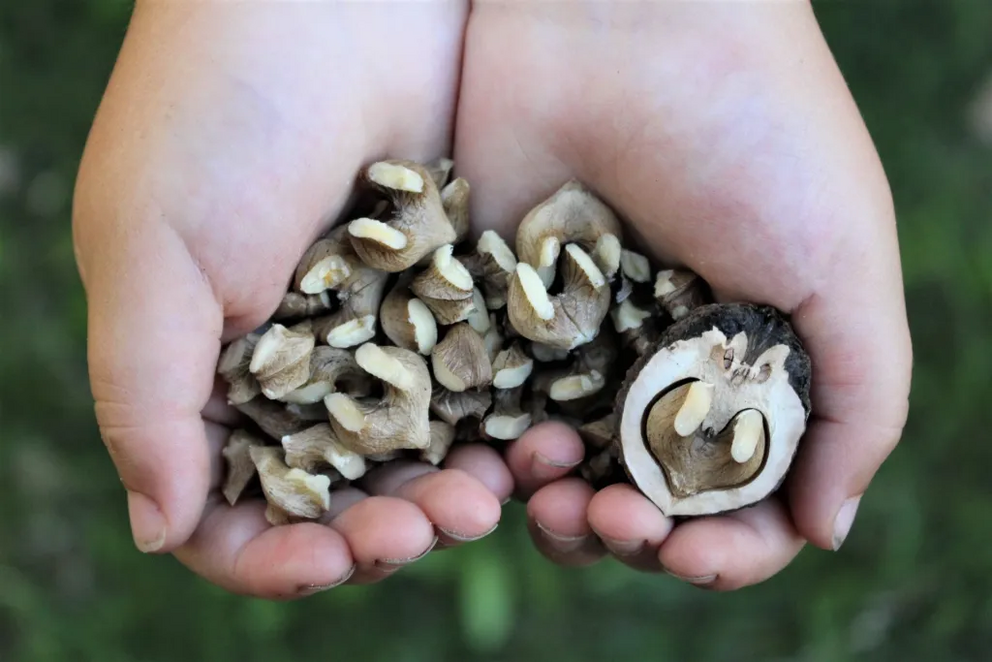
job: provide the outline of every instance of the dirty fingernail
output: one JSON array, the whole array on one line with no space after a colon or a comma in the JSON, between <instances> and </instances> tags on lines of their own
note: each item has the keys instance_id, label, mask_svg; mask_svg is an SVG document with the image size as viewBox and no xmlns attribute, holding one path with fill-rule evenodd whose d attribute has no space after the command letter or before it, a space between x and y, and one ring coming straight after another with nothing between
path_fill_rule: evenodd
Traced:
<instances>
[{"instance_id":1,"label":"dirty fingernail","mask_svg":"<svg viewBox=\"0 0 992 662\"><path fill-rule=\"evenodd\" d=\"M445 529L437 526L436 528L443 538L459 543L465 543L479 540L491 534L498 526L498 522L488 530L480 534L474 535L470 535L463 533Z\"/></svg>"},{"instance_id":2,"label":"dirty fingernail","mask_svg":"<svg viewBox=\"0 0 992 662\"><path fill-rule=\"evenodd\" d=\"M589 538L588 534L573 536L564 535L553 531L549 529L540 523L535 521L535 525L539 530L541 534L556 550L566 553L575 551L582 547Z\"/></svg>"},{"instance_id":3,"label":"dirty fingernail","mask_svg":"<svg viewBox=\"0 0 992 662\"><path fill-rule=\"evenodd\" d=\"M340 578L332 583L319 585L308 585L301 587L299 594L304 597L335 588L345 583L351 578L355 571L356 568L353 564L350 569Z\"/></svg>"},{"instance_id":4,"label":"dirty fingernail","mask_svg":"<svg viewBox=\"0 0 992 662\"><path fill-rule=\"evenodd\" d=\"M711 584L717 579L717 575L713 574L697 576L684 576L665 569L666 573L675 578L688 583L699 586L703 586Z\"/></svg>"},{"instance_id":5,"label":"dirty fingernail","mask_svg":"<svg viewBox=\"0 0 992 662\"><path fill-rule=\"evenodd\" d=\"M376 560L374 564L376 568L383 571L392 572L397 570L409 564L417 561L423 558L432 551L439 541L436 535L430 545L421 553L413 557L398 559L384 559Z\"/></svg>"},{"instance_id":6,"label":"dirty fingernail","mask_svg":"<svg viewBox=\"0 0 992 662\"><path fill-rule=\"evenodd\" d=\"M834 521L833 546L834 551L839 550L849 533L854 521L858 508L860 502L861 496L857 496L848 499L843 503L836 516Z\"/></svg>"},{"instance_id":7,"label":"dirty fingernail","mask_svg":"<svg viewBox=\"0 0 992 662\"><path fill-rule=\"evenodd\" d=\"M166 521L162 513L154 501L142 494L128 490L127 495L129 516L134 542L139 551L146 553L156 552L163 547L167 533Z\"/></svg>"},{"instance_id":8,"label":"dirty fingernail","mask_svg":"<svg viewBox=\"0 0 992 662\"><path fill-rule=\"evenodd\" d=\"M614 555L620 557L625 557L634 556L642 552L646 545L646 540L619 540L604 537L602 540L607 549Z\"/></svg>"},{"instance_id":9,"label":"dirty fingernail","mask_svg":"<svg viewBox=\"0 0 992 662\"><path fill-rule=\"evenodd\" d=\"M549 458L539 452L535 452L533 456L531 469L534 477L541 479L550 479L562 476L569 470L577 466L581 463L581 459L574 461L562 461Z\"/></svg>"}]
</instances>

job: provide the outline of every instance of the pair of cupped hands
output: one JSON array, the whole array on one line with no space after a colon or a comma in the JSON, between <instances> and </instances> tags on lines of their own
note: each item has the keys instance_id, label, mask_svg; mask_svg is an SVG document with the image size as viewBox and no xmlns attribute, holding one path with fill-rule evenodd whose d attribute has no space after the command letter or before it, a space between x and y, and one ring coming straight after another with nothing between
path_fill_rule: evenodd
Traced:
<instances>
[{"instance_id":1,"label":"pair of cupped hands","mask_svg":"<svg viewBox=\"0 0 992 662\"><path fill-rule=\"evenodd\" d=\"M429 552L483 538L496 527L507 499L524 499L533 542L550 560L567 565L587 565L610 555L643 572L666 572L698 585L726 591L762 581L784 568L807 542L829 551L843 543L869 481L898 441L906 420L911 358L892 201L877 154L807 2L723 4L680 2L191 3L139 0L83 158L75 199L74 240L89 307L89 366L99 428L125 488L134 542L145 552L172 553L195 573L233 592L287 599L340 585L377 582ZM509 240L526 211L572 177L589 185L628 222L626 244L671 265L686 265L710 283L718 299L761 302L789 312L813 360L813 416L784 489L753 508L674 524L630 485L615 485L597 492L573 475L584 451L576 432L557 422L536 426L501 453L473 444L454 449L441 470L417 463L384 467L336 496L326 520L278 527L267 525L261 501L230 507L217 494L223 468L220 449L236 419L213 375L221 345L255 328L275 310L301 254L346 209L358 169L382 157L427 160L446 153L472 185L473 230L495 229Z\"/></svg>"}]
</instances>

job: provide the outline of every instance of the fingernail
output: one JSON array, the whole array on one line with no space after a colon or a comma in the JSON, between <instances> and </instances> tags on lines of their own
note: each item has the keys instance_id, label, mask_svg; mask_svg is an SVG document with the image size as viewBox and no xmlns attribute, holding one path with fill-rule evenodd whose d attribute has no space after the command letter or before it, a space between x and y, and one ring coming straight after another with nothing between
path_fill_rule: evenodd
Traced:
<instances>
[{"instance_id":1,"label":"fingernail","mask_svg":"<svg viewBox=\"0 0 992 662\"><path fill-rule=\"evenodd\" d=\"M335 588L345 583L351 578L355 571L356 567L353 564L346 573L340 578L334 582L322 585L305 585L299 590L299 594L304 597Z\"/></svg>"},{"instance_id":2,"label":"fingernail","mask_svg":"<svg viewBox=\"0 0 992 662\"><path fill-rule=\"evenodd\" d=\"M717 579L717 575L715 574L696 576L686 576L680 575L665 568L666 573L675 578L688 583L699 586L703 586L711 584Z\"/></svg>"},{"instance_id":3,"label":"fingernail","mask_svg":"<svg viewBox=\"0 0 992 662\"><path fill-rule=\"evenodd\" d=\"M444 537L460 543L465 543L479 540L489 535L496 530L498 526L498 522L488 530L479 535L469 535L462 533L453 531L439 527L436 527L437 531L441 533Z\"/></svg>"},{"instance_id":4,"label":"fingernail","mask_svg":"<svg viewBox=\"0 0 992 662\"><path fill-rule=\"evenodd\" d=\"M438 542L438 537L435 535L430 545L421 553L412 557L401 559L384 559L376 560L374 564L378 569L390 572L395 571L409 564L417 561L423 558L432 551Z\"/></svg>"},{"instance_id":5,"label":"fingernail","mask_svg":"<svg viewBox=\"0 0 992 662\"><path fill-rule=\"evenodd\" d=\"M538 452L534 452L532 460L532 465L531 469L534 476L541 479L548 479L560 476L564 470L568 470L577 466L581 463L581 459L573 462L553 460Z\"/></svg>"},{"instance_id":6,"label":"fingernail","mask_svg":"<svg viewBox=\"0 0 992 662\"><path fill-rule=\"evenodd\" d=\"M508 496L503 501L502 500L500 505L503 506L507 505L512 500L512 496Z\"/></svg>"},{"instance_id":7,"label":"fingernail","mask_svg":"<svg viewBox=\"0 0 992 662\"><path fill-rule=\"evenodd\" d=\"M614 555L620 557L625 557L634 556L642 552L646 545L647 540L619 540L603 537L602 540L607 549Z\"/></svg>"},{"instance_id":8,"label":"fingernail","mask_svg":"<svg viewBox=\"0 0 992 662\"><path fill-rule=\"evenodd\" d=\"M162 548L165 542L167 531L165 518L155 502L146 496L136 492L128 491L127 495L129 516L134 542L139 551L146 553L156 552Z\"/></svg>"},{"instance_id":9,"label":"fingernail","mask_svg":"<svg viewBox=\"0 0 992 662\"><path fill-rule=\"evenodd\" d=\"M540 523L535 521L534 523L541 533L555 549L561 552L567 553L575 551L582 547L589 538L588 534L576 536L568 536L552 531Z\"/></svg>"},{"instance_id":10,"label":"fingernail","mask_svg":"<svg viewBox=\"0 0 992 662\"><path fill-rule=\"evenodd\" d=\"M834 552L838 550L844 542L849 533L854 521L860 501L861 495L848 499L844 502L835 517L833 539L832 543Z\"/></svg>"}]
</instances>

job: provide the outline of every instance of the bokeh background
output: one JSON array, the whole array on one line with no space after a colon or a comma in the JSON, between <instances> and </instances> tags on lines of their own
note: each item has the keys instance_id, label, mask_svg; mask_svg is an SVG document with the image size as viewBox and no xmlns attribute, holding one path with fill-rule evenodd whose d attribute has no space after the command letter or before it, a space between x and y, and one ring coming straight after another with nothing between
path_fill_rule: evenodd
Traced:
<instances>
[{"instance_id":1,"label":"bokeh background","mask_svg":"<svg viewBox=\"0 0 992 662\"><path fill-rule=\"evenodd\" d=\"M375 587L338 589L295 604L280 604L226 595L192 575L171 558L141 556L130 543L124 495L98 437L85 373L85 300L74 266L70 232L71 195L78 159L131 11L123 0L3 0L0 20L0 446L0 660L17 662L226 660L387 660L391 662L458 660L580 660L943 661L988 660L992 650L992 160L992 2L985 0L823 2L813 5L880 150L894 190L916 356L911 414L904 442L880 472L862 504L859 519L841 554L806 549L789 569L762 585L730 594L705 593L665 576L637 574L609 561L581 571L557 568L534 552L526 536L519 503L509 507L499 531L482 542L432 556Z\"/></svg>"}]
</instances>

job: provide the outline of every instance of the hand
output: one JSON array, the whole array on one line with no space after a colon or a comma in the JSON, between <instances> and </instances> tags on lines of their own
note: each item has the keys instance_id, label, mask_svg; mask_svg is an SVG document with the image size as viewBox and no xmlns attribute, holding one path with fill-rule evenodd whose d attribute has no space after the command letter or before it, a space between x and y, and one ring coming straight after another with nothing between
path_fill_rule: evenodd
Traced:
<instances>
[{"instance_id":1,"label":"hand","mask_svg":"<svg viewBox=\"0 0 992 662\"><path fill-rule=\"evenodd\" d=\"M86 148L75 199L74 228L78 260L89 303L89 360L99 428L127 490L131 525L137 547L147 552L172 553L195 572L230 591L274 598L293 597L343 582L374 582L439 543L449 545L486 535L500 519L500 503L512 490L511 478L499 455L489 448L469 446L454 452L441 472L420 463L380 470L358 489L337 495L330 522L269 527L260 501L231 508L216 495L223 465L218 453L235 419L213 377L221 344L254 329L276 309L301 253L345 206L354 175L364 163L400 153L423 161L448 152L465 10L451 5L255 4L140 2Z\"/></svg>"},{"instance_id":2,"label":"hand","mask_svg":"<svg viewBox=\"0 0 992 662\"><path fill-rule=\"evenodd\" d=\"M592 187L625 218L658 259L687 265L710 283L719 299L764 302L789 312L813 359L813 415L784 494L733 514L697 519L676 527L631 486L612 486L597 493L569 472L584 456L578 435L558 423L534 427L509 449L507 458L520 493L527 499L532 534L539 550L562 564L589 564L610 552L637 569L664 570L700 585L727 590L762 581L786 566L807 540L823 549L837 549L850 528L860 496L899 438L906 418L911 359L892 204L882 167L807 2L761 4L538 2L503 5L477 2L469 23L454 155L461 175L473 182L475 223L510 233L526 211L573 175Z\"/></svg>"}]
</instances>

